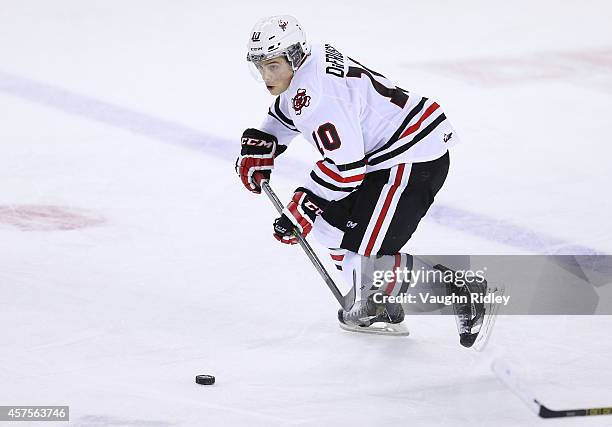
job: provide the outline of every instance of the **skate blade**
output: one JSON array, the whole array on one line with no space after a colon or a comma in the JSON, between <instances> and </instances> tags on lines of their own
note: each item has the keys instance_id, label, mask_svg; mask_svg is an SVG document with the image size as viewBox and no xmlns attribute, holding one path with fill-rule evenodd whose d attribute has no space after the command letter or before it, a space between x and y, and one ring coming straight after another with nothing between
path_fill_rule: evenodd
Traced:
<instances>
[{"instance_id":1,"label":"skate blade","mask_svg":"<svg viewBox=\"0 0 612 427\"><path fill-rule=\"evenodd\" d=\"M398 324L390 324L382 322L376 322L370 326L364 327L348 325L339 321L340 328L347 331L371 334L377 335L398 336L409 336L409 331L406 326L402 323Z\"/></svg>"},{"instance_id":2,"label":"skate blade","mask_svg":"<svg viewBox=\"0 0 612 427\"><path fill-rule=\"evenodd\" d=\"M487 304L486 314L479 333L472 347L475 351L482 352L486 347L490 339L499 309L500 304L496 303ZM497 296L503 296L505 293L505 288L502 286L497 286L493 292Z\"/></svg>"}]
</instances>

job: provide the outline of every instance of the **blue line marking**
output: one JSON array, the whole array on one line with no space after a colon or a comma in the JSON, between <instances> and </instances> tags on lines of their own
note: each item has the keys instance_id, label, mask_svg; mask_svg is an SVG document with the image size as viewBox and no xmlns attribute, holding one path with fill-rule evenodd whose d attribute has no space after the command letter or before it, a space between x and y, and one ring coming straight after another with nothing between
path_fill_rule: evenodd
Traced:
<instances>
[{"instance_id":1,"label":"blue line marking","mask_svg":"<svg viewBox=\"0 0 612 427\"><path fill-rule=\"evenodd\" d=\"M196 129L147 114L135 111L47 84L38 82L0 71L0 92L43 105L77 116L167 143L205 153L234 163L239 149L238 141L223 139ZM501 220L450 206L435 203L430 209L426 218L444 226L492 241L539 254L606 255L595 249L575 244ZM284 159L277 168L277 172L299 181L308 173L309 167L303 163L290 159Z\"/></svg>"}]
</instances>

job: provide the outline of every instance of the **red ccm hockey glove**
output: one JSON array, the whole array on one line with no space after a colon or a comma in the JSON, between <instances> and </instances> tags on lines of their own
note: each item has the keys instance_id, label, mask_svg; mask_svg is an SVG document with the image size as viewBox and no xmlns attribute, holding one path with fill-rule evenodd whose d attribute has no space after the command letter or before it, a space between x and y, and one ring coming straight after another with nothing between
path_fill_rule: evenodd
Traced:
<instances>
[{"instance_id":1,"label":"red ccm hockey glove","mask_svg":"<svg viewBox=\"0 0 612 427\"><path fill-rule=\"evenodd\" d=\"M236 163L236 170L244 186L250 191L257 194L261 193L261 189L258 182L255 178L255 171L265 179L269 180L274 164L274 159L277 151L278 141L275 136L253 128L249 128L244 131L241 140L241 151Z\"/></svg>"},{"instance_id":2,"label":"red ccm hockey glove","mask_svg":"<svg viewBox=\"0 0 612 427\"><path fill-rule=\"evenodd\" d=\"M292 199L284 210L281 216L275 220L273 225L275 238L282 243L294 245L299 242L295 234L296 229L304 238L311 231L316 217L321 214L329 202L326 200L314 194L306 188L300 187L295 192Z\"/></svg>"}]
</instances>

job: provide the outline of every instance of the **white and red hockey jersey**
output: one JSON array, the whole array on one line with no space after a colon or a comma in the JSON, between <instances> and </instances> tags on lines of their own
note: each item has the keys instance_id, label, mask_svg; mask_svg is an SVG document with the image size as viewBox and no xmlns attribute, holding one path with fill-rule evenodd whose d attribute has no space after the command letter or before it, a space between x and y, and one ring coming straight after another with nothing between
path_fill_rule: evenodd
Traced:
<instances>
[{"instance_id":1,"label":"white and red hockey jersey","mask_svg":"<svg viewBox=\"0 0 612 427\"><path fill-rule=\"evenodd\" d=\"M358 187L368 172L389 168L398 164L431 161L444 155L449 147L459 142L455 131L440 107L435 101L397 87L386 78L341 53L329 44L312 46L312 52L294 75L288 89L275 99L260 129L278 137L279 144L287 145L299 132L318 149L323 159L317 162L303 186L327 200L340 200Z\"/></svg>"}]
</instances>

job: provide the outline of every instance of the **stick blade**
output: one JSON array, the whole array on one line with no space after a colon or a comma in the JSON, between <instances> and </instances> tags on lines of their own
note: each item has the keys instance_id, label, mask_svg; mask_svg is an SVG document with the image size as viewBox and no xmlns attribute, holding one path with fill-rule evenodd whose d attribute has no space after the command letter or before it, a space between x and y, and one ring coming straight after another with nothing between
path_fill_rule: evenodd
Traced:
<instances>
[{"instance_id":1,"label":"stick blade","mask_svg":"<svg viewBox=\"0 0 612 427\"><path fill-rule=\"evenodd\" d=\"M500 358L495 358L491 365L491 369L499 380L503 383L516 395L527 404L527 405L535 414L540 415L540 406L541 406L535 398L532 392L523 385L519 377L512 366L506 361Z\"/></svg>"}]
</instances>

